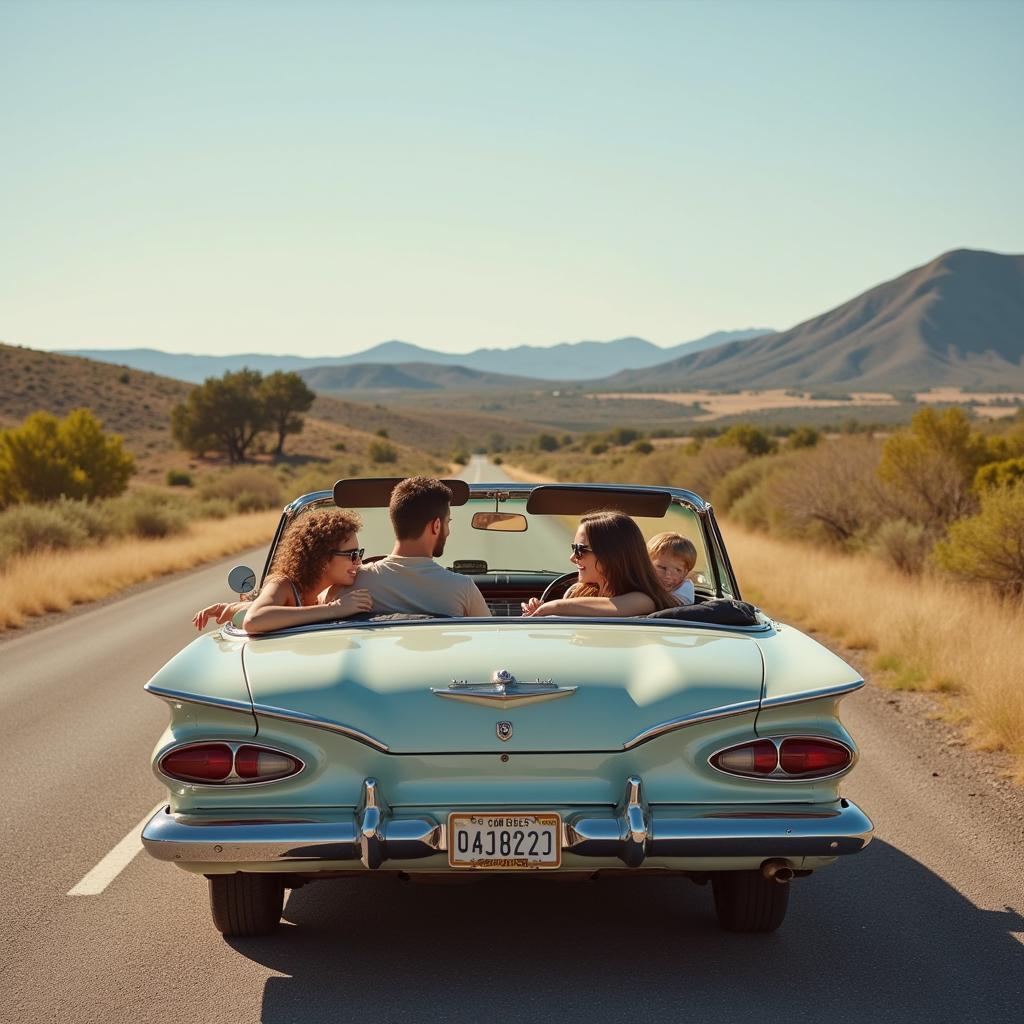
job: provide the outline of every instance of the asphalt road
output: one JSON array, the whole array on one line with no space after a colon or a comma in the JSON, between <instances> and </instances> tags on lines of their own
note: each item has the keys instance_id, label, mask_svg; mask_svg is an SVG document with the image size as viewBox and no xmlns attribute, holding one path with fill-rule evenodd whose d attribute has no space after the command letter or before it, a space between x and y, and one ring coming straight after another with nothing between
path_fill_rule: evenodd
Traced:
<instances>
[{"instance_id":1,"label":"asphalt road","mask_svg":"<svg viewBox=\"0 0 1024 1024\"><path fill-rule=\"evenodd\" d=\"M221 597L230 560L0 644L0 853L4 867L0 936L0 1021L330 1022L630 1021L982 1021L1024 1021L1024 840L1020 796L987 772L986 762L942 741L949 733L924 721L921 700L869 689L844 701L842 716L862 746L862 758L845 789L877 823L876 839L866 851L795 884L783 929L771 936L734 936L717 930L709 891L679 879L616 879L562 885L548 878L500 878L466 886L408 884L388 878L321 883L291 893L280 933L268 939L223 941L209 922L205 881L139 854L96 895L68 895L148 814L164 795L147 764L167 711L140 689L147 677L191 637L190 614L197 605Z\"/></svg>"}]
</instances>

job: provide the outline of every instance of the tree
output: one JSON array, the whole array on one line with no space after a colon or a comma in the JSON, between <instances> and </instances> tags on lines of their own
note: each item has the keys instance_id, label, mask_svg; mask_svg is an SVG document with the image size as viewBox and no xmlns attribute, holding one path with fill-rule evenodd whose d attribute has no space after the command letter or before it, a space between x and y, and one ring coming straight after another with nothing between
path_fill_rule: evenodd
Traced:
<instances>
[{"instance_id":1,"label":"tree","mask_svg":"<svg viewBox=\"0 0 1024 1024\"><path fill-rule=\"evenodd\" d=\"M277 434L277 442L274 453L278 458L282 455L285 435L302 433L304 422L299 414L308 411L316 397L298 374L293 372L275 371L264 378L261 387L262 396L268 420Z\"/></svg>"},{"instance_id":2,"label":"tree","mask_svg":"<svg viewBox=\"0 0 1024 1024\"><path fill-rule=\"evenodd\" d=\"M991 488L981 495L981 508L978 514L959 520L950 526L946 538L938 542L933 551L933 558L939 567L963 579L991 584L1008 596L1024 594L1024 481L1008 486Z\"/></svg>"},{"instance_id":3,"label":"tree","mask_svg":"<svg viewBox=\"0 0 1024 1024\"><path fill-rule=\"evenodd\" d=\"M984 436L972 430L969 420L961 408L951 407L940 413L931 407L921 410L913 418L909 429L893 435L886 440L878 469L879 478L890 486L906 518L920 520L929 528L940 528L960 517L974 511L976 507L972 486L977 469L989 460L989 446Z\"/></svg>"},{"instance_id":4,"label":"tree","mask_svg":"<svg viewBox=\"0 0 1024 1024\"><path fill-rule=\"evenodd\" d=\"M777 443L762 430L750 424L736 424L723 433L718 439L716 443L723 446L730 446L742 448L750 455L755 456L773 453L777 448Z\"/></svg>"},{"instance_id":5,"label":"tree","mask_svg":"<svg viewBox=\"0 0 1024 1024\"><path fill-rule=\"evenodd\" d=\"M62 496L81 499L115 496L123 492L134 469L133 457L124 450L122 437L115 435L104 435L101 424L87 408L75 409L62 419L42 411L31 414L20 426L0 431L0 505L53 500Z\"/></svg>"},{"instance_id":6,"label":"tree","mask_svg":"<svg viewBox=\"0 0 1024 1024\"><path fill-rule=\"evenodd\" d=\"M198 455L212 448L223 451L232 465L245 460L246 454L257 434L271 426L262 388L263 378L258 371L243 369L236 372L226 372L222 378L209 378L191 392L186 401L172 409L172 434L181 446Z\"/></svg>"}]
</instances>

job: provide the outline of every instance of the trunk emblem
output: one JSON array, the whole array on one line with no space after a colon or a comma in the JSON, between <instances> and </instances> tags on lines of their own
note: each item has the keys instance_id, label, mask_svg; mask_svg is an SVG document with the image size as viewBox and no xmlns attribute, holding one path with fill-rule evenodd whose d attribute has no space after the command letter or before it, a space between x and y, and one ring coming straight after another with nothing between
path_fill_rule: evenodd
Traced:
<instances>
[{"instance_id":1,"label":"trunk emblem","mask_svg":"<svg viewBox=\"0 0 1024 1024\"><path fill-rule=\"evenodd\" d=\"M491 706L506 704L524 705L572 696L577 690L577 686L560 687L550 679L537 679L533 681L519 681L508 669L498 669L492 673L489 683L458 679L452 680L447 689L430 688L437 697ZM511 724L502 722L498 726L499 739L508 739L511 734ZM507 735L501 735L507 725Z\"/></svg>"},{"instance_id":2,"label":"trunk emblem","mask_svg":"<svg viewBox=\"0 0 1024 1024\"><path fill-rule=\"evenodd\" d=\"M496 724L496 733L499 740L506 741L511 738L513 731L512 723L508 721L501 721Z\"/></svg>"}]
</instances>

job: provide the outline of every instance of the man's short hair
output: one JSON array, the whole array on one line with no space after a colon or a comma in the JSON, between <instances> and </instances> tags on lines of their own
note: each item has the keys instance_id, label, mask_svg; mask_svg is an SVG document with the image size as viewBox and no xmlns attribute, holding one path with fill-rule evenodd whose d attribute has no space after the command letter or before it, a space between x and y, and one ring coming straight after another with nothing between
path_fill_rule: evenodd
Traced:
<instances>
[{"instance_id":1,"label":"man's short hair","mask_svg":"<svg viewBox=\"0 0 1024 1024\"><path fill-rule=\"evenodd\" d=\"M406 478L393 489L389 505L389 512L396 539L409 540L419 538L428 524L439 517L442 521L448 515L453 494L449 487L439 479L421 476Z\"/></svg>"}]
</instances>

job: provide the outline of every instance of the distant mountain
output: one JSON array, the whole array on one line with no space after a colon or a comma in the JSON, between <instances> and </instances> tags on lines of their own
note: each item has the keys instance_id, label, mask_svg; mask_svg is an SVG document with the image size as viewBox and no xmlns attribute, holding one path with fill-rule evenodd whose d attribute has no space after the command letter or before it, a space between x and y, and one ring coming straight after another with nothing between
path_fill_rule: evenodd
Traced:
<instances>
[{"instance_id":1,"label":"distant mountain","mask_svg":"<svg viewBox=\"0 0 1024 1024\"><path fill-rule=\"evenodd\" d=\"M736 341L678 358L652 368L618 373L602 383L612 389L650 389L808 386L871 389L917 389L940 386L1024 388L1024 256L962 249L948 252L929 263L871 289L832 310L785 331L745 341Z\"/></svg>"},{"instance_id":2,"label":"distant mountain","mask_svg":"<svg viewBox=\"0 0 1024 1024\"><path fill-rule=\"evenodd\" d=\"M754 329L720 332L672 347L660 347L640 338L630 337L609 341L586 341L557 344L549 347L524 345L511 349L482 348L469 353L446 353L395 340L385 342L354 355L330 357L277 356L254 353L220 356L169 353L149 348L105 350L87 349L70 350L63 353L126 366L191 382L200 382L207 378L246 367L265 372L370 364L430 364L553 381L577 381L601 378L625 369L643 368L663 362L680 354L766 333L768 329Z\"/></svg>"},{"instance_id":3,"label":"distant mountain","mask_svg":"<svg viewBox=\"0 0 1024 1024\"><path fill-rule=\"evenodd\" d=\"M354 390L437 389L486 390L496 389L505 390L537 387L548 383L536 379L484 372L460 366L448 366L423 363L406 363L390 365L377 363L368 363L349 366L319 366L297 371L312 389L324 392L346 392Z\"/></svg>"}]
</instances>

